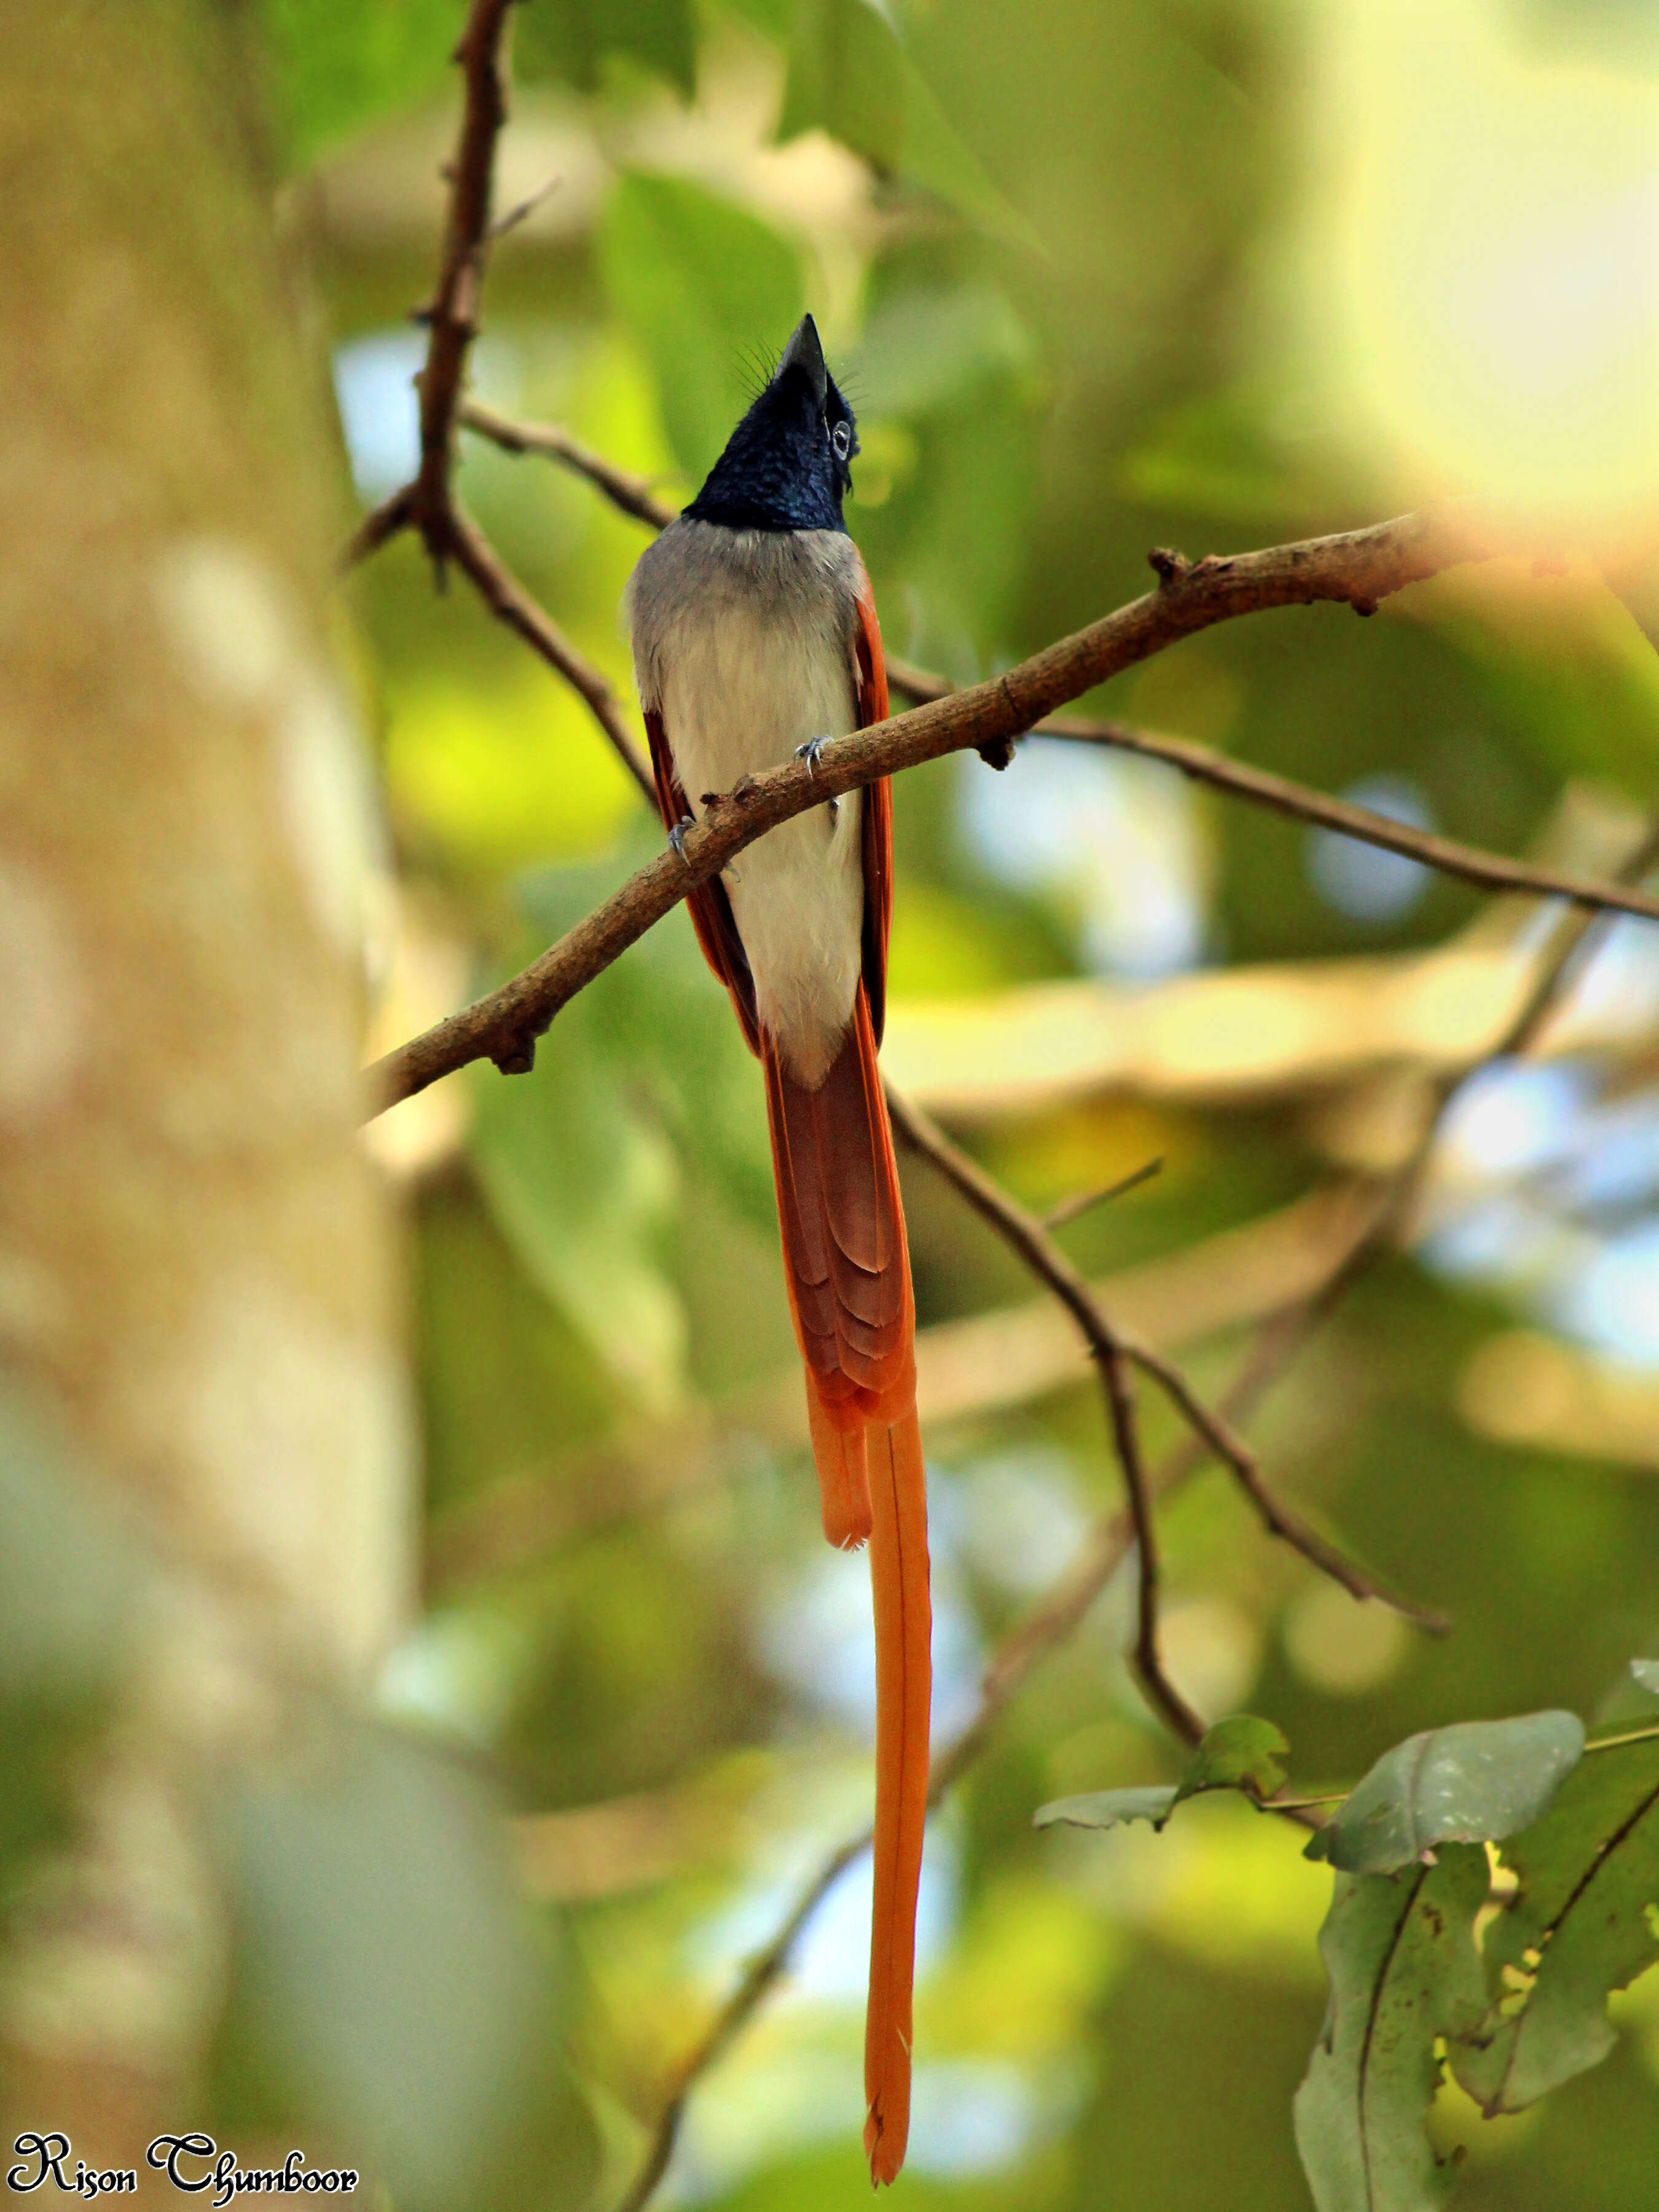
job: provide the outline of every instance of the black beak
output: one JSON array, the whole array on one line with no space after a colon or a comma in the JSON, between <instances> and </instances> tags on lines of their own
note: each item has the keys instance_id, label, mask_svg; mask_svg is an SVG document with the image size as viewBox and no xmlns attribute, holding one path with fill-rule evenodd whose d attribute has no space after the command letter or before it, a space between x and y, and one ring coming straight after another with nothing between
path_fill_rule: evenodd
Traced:
<instances>
[{"instance_id":1,"label":"black beak","mask_svg":"<svg viewBox=\"0 0 1659 2212\"><path fill-rule=\"evenodd\" d=\"M827 395L828 373L813 317L809 313L803 317L792 336L780 362L777 374L781 377L789 368L799 368L806 374L811 385L817 404L822 408Z\"/></svg>"}]
</instances>

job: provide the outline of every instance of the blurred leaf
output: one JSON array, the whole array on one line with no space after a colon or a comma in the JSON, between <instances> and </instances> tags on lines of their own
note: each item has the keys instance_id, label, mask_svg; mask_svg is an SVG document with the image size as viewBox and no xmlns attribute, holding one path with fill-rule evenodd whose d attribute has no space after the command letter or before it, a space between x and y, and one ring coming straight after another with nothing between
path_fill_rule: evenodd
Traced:
<instances>
[{"instance_id":1,"label":"blurred leaf","mask_svg":"<svg viewBox=\"0 0 1659 2212\"><path fill-rule=\"evenodd\" d=\"M1565 575L1496 579L1488 574L1445 586L1430 618L1465 655L1478 687L1500 708L1510 728L1553 776L1583 774L1613 779L1641 802L1650 791L1659 751L1659 658L1625 609L1594 573L1571 571Z\"/></svg>"},{"instance_id":2,"label":"blurred leaf","mask_svg":"<svg viewBox=\"0 0 1659 2212\"><path fill-rule=\"evenodd\" d=\"M645 1403L660 1407L672 1402L681 1382L684 1319L661 1264L661 1248L678 1181L672 1152L659 1132L639 1114L609 1056L592 1048L600 1017L587 994L561 1018L554 1034L541 1042L533 1073L504 1079L487 1066L477 1076L471 1152L492 1213L530 1275Z\"/></svg>"},{"instance_id":3,"label":"blurred leaf","mask_svg":"<svg viewBox=\"0 0 1659 2212\"><path fill-rule=\"evenodd\" d=\"M683 179L629 173L619 179L611 195L596 243L599 269L611 302L639 343L657 376L666 432L689 480L701 483L754 394L757 349L780 350L805 305L803 272L796 250L753 216Z\"/></svg>"},{"instance_id":4,"label":"blurred leaf","mask_svg":"<svg viewBox=\"0 0 1659 2212\"><path fill-rule=\"evenodd\" d=\"M1121 482L1124 495L1143 506L1245 524L1295 526L1318 504L1317 479L1310 479L1306 457L1273 434L1265 419L1267 395L1252 404L1251 394L1235 390L1183 400L1161 416L1121 462Z\"/></svg>"},{"instance_id":5,"label":"blurred leaf","mask_svg":"<svg viewBox=\"0 0 1659 2212\"><path fill-rule=\"evenodd\" d=\"M385 113L430 95L445 82L447 65L464 19L456 0L356 0L348 7L330 0L257 0L274 72L276 100L293 165L302 166L326 147Z\"/></svg>"},{"instance_id":6,"label":"blurred leaf","mask_svg":"<svg viewBox=\"0 0 1659 2212\"><path fill-rule=\"evenodd\" d=\"M1503 1856L1519 1880L1515 1896L1486 1931L1483 1950L1490 2003L1485 2020L1452 2048L1458 2079L1488 2113L1516 2111L1603 2058L1615 2042L1605 2002L1659 1960L1652 1913L1659 1905L1659 1742L1646 1741L1599 1752L1582 1761L1540 1821L1506 1844Z\"/></svg>"},{"instance_id":7,"label":"blurred leaf","mask_svg":"<svg viewBox=\"0 0 1659 2212\"><path fill-rule=\"evenodd\" d=\"M902 51L886 17L868 0L796 0L788 34L788 81L779 137L786 140L818 126L883 170L896 167L905 137Z\"/></svg>"},{"instance_id":8,"label":"blurred leaf","mask_svg":"<svg viewBox=\"0 0 1659 2212\"><path fill-rule=\"evenodd\" d=\"M4 1900L31 1856L66 1833L80 1759L120 1686L133 1620L137 1586L131 1546L119 1545L70 1472L69 1453L50 1422L6 1385L0 1385L0 1756L6 1783L0 1793L0 1902Z\"/></svg>"},{"instance_id":9,"label":"blurred leaf","mask_svg":"<svg viewBox=\"0 0 1659 2212\"><path fill-rule=\"evenodd\" d=\"M956 399L984 376L1025 370L1035 355L1032 339L1002 291L988 282L948 290L921 286L890 295L876 308L849 366L860 404L876 414L925 414Z\"/></svg>"},{"instance_id":10,"label":"blurred leaf","mask_svg":"<svg viewBox=\"0 0 1659 2212\"><path fill-rule=\"evenodd\" d=\"M1173 1784L1123 1788L1080 1795L1050 1802L1039 1808L1032 1818L1036 1827L1064 1825L1104 1830L1136 1820L1145 1820L1161 1830L1176 1801L1177 1792Z\"/></svg>"},{"instance_id":11,"label":"blurred leaf","mask_svg":"<svg viewBox=\"0 0 1659 2212\"><path fill-rule=\"evenodd\" d=\"M1411 1736L1383 1756L1306 1847L1305 1856L1351 1872L1382 1873L1407 1866L1443 1843L1504 1839L1535 1820L1583 1753L1583 1726L1573 1713L1546 1711L1511 1720L1457 1724Z\"/></svg>"},{"instance_id":12,"label":"blurred leaf","mask_svg":"<svg viewBox=\"0 0 1659 2212\"><path fill-rule=\"evenodd\" d=\"M520 9L515 31L514 62L517 71L527 80L541 75L553 75L586 92L599 87L605 61L617 56L672 82L690 96L695 88L696 58L695 19L689 0L536 0L536 4Z\"/></svg>"},{"instance_id":13,"label":"blurred leaf","mask_svg":"<svg viewBox=\"0 0 1659 2212\"><path fill-rule=\"evenodd\" d=\"M228 1796L222 1833L239 1949L238 1991L249 2015L241 2031L302 2110L331 2124L385 2172L399 2204L416 2212L495 2201L574 2205L585 2196L593 2160L591 2130L574 2092L549 2069L544 2054L557 2046L554 1981L534 1925L515 1895L499 1811L459 1765L387 1730L336 1726L303 1774L251 1778Z\"/></svg>"},{"instance_id":14,"label":"blurred leaf","mask_svg":"<svg viewBox=\"0 0 1659 2212\"><path fill-rule=\"evenodd\" d=\"M901 54L899 63L904 97L904 134L899 165L903 173L973 220L989 234L1036 253L1046 252L1038 231L1003 193L945 113L933 90L908 55Z\"/></svg>"},{"instance_id":15,"label":"blurred leaf","mask_svg":"<svg viewBox=\"0 0 1659 2212\"><path fill-rule=\"evenodd\" d=\"M581 702L564 687L553 685L526 659L494 684L472 672L465 684L452 680L420 684L391 701L383 769L400 833L408 845L465 872L505 871L575 853L603 849L638 811L638 790L609 745L592 742L592 726Z\"/></svg>"},{"instance_id":16,"label":"blurred leaf","mask_svg":"<svg viewBox=\"0 0 1659 2212\"><path fill-rule=\"evenodd\" d=\"M743 1042L726 994L707 969L686 915L680 910L650 932L583 995L597 1010L596 1041L639 1097L648 1097L658 1124L668 1133L683 1159L708 1177L736 1212L770 1237L775 1233L776 1212L763 1089L757 1064ZM620 868L648 858L654 848L641 842L599 867L545 871L526 880L520 890L524 909L543 942L561 933L605 895Z\"/></svg>"},{"instance_id":17,"label":"blurred leaf","mask_svg":"<svg viewBox=\"0 0 1659 2212\"><path fill-rule=\"evenodd\" d=\"M1640 1686L1656 1696L1659 1696L1659 1660L1635 1659L1630 1662L1631 1674Z\"/></svg>"},{"instance_id":18,"label":"blurred leaf","mask_svg":"<svg viewBox=\"0 0 1659 2212\"><path fill-rule=\"evenodd\" d=\"M1207 1729L1194 1751L1175 1794L1175 1804L1206 1790L1232 1788L1257 1797L1269 1797L1285 1781L1285 1770L1279 1760L1290 1749L1287 1740L1275 1724L1255 1716L1243 1714L1229 1717Z\"/></svg>"},{"instance_id":19,"label":"blurred leaf","mask_svg":"<svg viewBox=\"0 0 1659 2212\"><path fill-rule=\"evenodd\" d=\"M1423 2124L1442 2077L1435 2039L1458 2032L1480 2014L1485 1996L1474 1923L1488 1891L1488 1863L1480 1846L1452 1844L1435 1864L1395 1875L1339 1874L1320 1943L1331 1988L1327 2018L1294 2104L1296 2139L1318 2212L1432 2212L1451 2186L1452 2168L1437 2161Z\"/></svg>"},{"instance_id":20,"label":"blurred leaf","mask_svg":"<svg viewBox=\"0 0 1659 2212\"><path fill-rule=\"evenodd\" d=\"M887 11L872 0L795 0L787 34L788 80L780 136L786 140L819 126L888 175L901 173L955 207L988 231L1030 248L1040 244L1033 228L1005 198L948 117L896 34Z\"/></svg>"},{"instance_id":21,"label":"blurred leaf","mask_svg":"<svg viewBox=\"0 0 1659 2212\"><path fill-rule=\"evenodd\" d=\"M671 1405L683 1385L686 1319L668 1262L684 1188L681 1167L696 1171L739 1217L773 1237L776 1221L762 1086L723 994L708 972L684 914L653 931L568 1007L539 1046L533 1073L505 1080L488 1067L476 1072L477 1106L471 1147L490 1212L530 1275L645 1404ZM557 936L601 898L630 862L631 848L599 864L543 871L521 886L520 899L538 943Z\"/></svg>"}]
</instances>

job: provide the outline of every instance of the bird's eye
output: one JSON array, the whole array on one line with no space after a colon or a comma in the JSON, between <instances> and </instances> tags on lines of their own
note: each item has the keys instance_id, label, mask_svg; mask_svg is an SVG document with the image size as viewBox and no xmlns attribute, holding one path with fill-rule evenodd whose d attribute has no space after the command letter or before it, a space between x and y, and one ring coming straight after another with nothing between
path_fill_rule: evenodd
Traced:
<instances>
[{"instance_id":1,"label":"bird's eye","mask_svg":"<svg viewBox=\"0 0 1659 2212\"><path fill-rule=\"evenodd\" d=\"M830 432L830 441L836 456L843 461L848 457L851 443L851 431L848 424L843 421L836 423Z\"/></svg>"}]
</instances>

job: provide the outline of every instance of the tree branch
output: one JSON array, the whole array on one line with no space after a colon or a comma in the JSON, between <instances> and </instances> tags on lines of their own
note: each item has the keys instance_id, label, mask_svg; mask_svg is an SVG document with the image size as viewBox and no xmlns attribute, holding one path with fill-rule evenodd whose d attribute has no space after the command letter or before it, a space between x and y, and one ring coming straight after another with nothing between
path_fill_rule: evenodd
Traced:
<instances>
[{"instance_id":1,"label":"tree branch","mask_svg":"<svg viewBox=\"0 0 1659 2212\"><path fill-rule=\"evenodd\" d=\"M1431 869L1491 889L1541 890L1538 881L1520 882L1513 872L1525 866L1412 827L1268 771L1237 761L1201 744L1111 718L1049 714L1022 732L1109 747L1163 762L1191 779L1312 826L1325 828L1407 857ZM509 453L547 457L584 477L621 511L655 530L674 520L676 509L656 495L647 479L617 467L560 427L520 422L469 403L462 408L461 421ZM890 653L885 667L890 689L917 703L935 703L957 690L946 678ZM1215 557L1190 565L1180 556L1159 550L1150 556L1160 574L1171 583L1229 563ZM1358 612L1370 614L1395 586L1382 586L1372 599L1357 586L1352 594L1330 591L1317 596L1349 599ZM1000 738L983 747L993 765L1006 767L1012 738ZM1507 550L1530 550L1517 538Z\"/></svg>"},{"instance_id":2,"label":"tree branch","mask_svg":"<svg viewBox=\"0 0 1659 2212\"><path fill-rule=\"evenodd\" d=\"M422 314L429 331L427 362L419 377L421 459L410 493L410 520L427 538L428 550L440 574L449 547L441 531L429 531L448 514L454 449L454 420L470 349L477 331L477 304L489 246L495 146L507 115L505 44L511 0L474 0L453 58L463 71L465 91L462 126L453 164L438 282L432 301Z\"/></svg>"},{"instance_id":3,"label":"tree branch","mask_svg":"<svg viewBox=\"0 0 1659 2212\"><path fill-rule=\"evenodd\" d=\"M478 301L490 246L501 229L490 219L495 149L507 115L506 35L511 0L475 0L453 58L464 71L465 99L459 140L453 162L438 282L432 301L419 315L428 329L427 360L416 380L420 398L420 463L416 477L365 517L342 551L342 566L349 569L407 528L419 532L440 582L453 559L491 611L580 694L647 799L655 801L653 781L618 698L601 672L580 654L511 572L454 496L455 435L469 352L478 331Z\"/></svg>"},{"instance_id":4,"label":"tree branch","mask_svg":"<svg viewBox=\"0 0 1659 2212\"><path fill-rule=\"evenodd\" d=\"M1514 550L1513 531L1462 501L1348 533L1193 564L1151 592L988 682L949 694L825 745L813 762L794 761L710 799L677 853L661 854L517 977L385 1057L368 1074L371 1115L474 1060L488 1057L500 1066L529 1065L535 1042L561 1007L684 896L778 823L884 775L963 749L985 749L1030 731L1060 704L1204 628L1267 609L1328 601L1366 605L1444 568ZM1659 899L1638 890L1506 860L1433 838L1431 862L1488 888L1565 899L1576 905L1659 919ZM1401 826L1377 818L1375 841L1401 850Z\"/></svg>"}]
</instances>

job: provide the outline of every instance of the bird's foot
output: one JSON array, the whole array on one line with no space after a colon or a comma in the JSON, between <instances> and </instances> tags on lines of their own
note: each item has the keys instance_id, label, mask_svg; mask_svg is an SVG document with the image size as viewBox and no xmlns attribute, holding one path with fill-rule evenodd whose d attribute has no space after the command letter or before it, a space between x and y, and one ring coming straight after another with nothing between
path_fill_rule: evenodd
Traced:
<instances>
[{"instance_id":1,"label":"bird's foot","mask_svg":"<svg viewBox=\"0 0 1659 2212\"><path fill-rule=\"evenodd\" d=\"M797 761L805 761L811 774L816 772L823 750L832 741L826 734L811 739L795 749L793 757Z\"/></svg>"},{"instance_id":2,"label":"bird's foot","mask_svg":"<svg viewBox=\"0 0 1659 2212\"><path fill-rule=\"evenodd\" d=\"M688 815L682 817L667 833L667 841L683 865L689 866L685 860L684 847L685 836L695 825L695 818Z\"/></svg>"}]
</instances>

